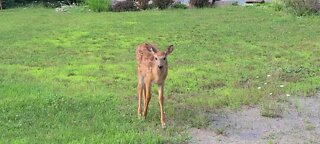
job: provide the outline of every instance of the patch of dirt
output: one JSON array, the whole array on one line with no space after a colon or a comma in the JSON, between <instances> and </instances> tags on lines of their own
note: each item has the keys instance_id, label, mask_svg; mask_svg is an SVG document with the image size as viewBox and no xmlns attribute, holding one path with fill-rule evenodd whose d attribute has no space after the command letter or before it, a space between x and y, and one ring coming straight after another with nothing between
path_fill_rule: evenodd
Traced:
<instances>
[{"instance_id":1,"label":"patch of dirt","mask_svg":"<svg viewBox=\"0 0 320 144\"><path fill-rule=\"evenodd\" d=\"M284 104L285 108L284 112L280 118L270 118L261 116L259 107L243 107L240 111L222 110L218 112L212 113L210 125L207 129L190 129L191 139L189 143L196 144L210 144L225 143L248 144L267 143L269 142L282 144L313 143L320 143L320 93L313 97L288 97L288 102Z\"/></svg>"}]
</instances>

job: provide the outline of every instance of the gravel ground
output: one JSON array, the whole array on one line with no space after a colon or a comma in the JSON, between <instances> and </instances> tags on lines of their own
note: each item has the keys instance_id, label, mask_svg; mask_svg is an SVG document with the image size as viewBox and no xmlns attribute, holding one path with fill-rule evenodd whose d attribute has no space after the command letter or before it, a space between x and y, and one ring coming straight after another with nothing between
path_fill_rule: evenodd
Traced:
<instances>
[{"instance_id":1,"label":"gravel ground","mask_svg":"<svg viewBox=\"0 0 320 144\"><path fill-rule=\"evenodd\" d=\"M234 143L241 144L256 144L263 143L263 144L271 142L273 143L286 144L315 143L320 144L320 93L316 96L312 97L288 97L287 99L282 117L274 118L265 117L261 116L259 107L244 107L239 111L223 110L211 114L212 117L210 126L206 129L191 129L190 132L191 138L190 143L199 144Z\"/></svg>"}]
</instances>

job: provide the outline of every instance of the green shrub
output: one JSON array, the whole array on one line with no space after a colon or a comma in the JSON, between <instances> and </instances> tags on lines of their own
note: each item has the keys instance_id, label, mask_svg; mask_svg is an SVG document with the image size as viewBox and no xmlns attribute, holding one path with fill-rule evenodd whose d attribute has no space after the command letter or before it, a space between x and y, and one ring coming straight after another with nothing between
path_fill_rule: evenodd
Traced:
<instances>
[{"instance_id":1,"label":"green shrub","mask_svg":"<svg viewBox=\"0 0 320 144\"><path fill-rule=\"evenodd\" d=\"M78 4L83 2L83 0L3 0L3 8L10 8L19 6L40 5L47 7L58 7L62 5L67 5L74 4L72 3Z\"/></svg>"},{"instance_id":2,"label":"green shrub","mask_svg":"<svg viewBox=\"0 0 320 144\"><path fill-rule=\"evenodd\" d=\"M17 2L16 4L14 0L5 0L2 2L2 6L4 9L7 8L13 7L17 6Z\"/></svg>"},{"instance_id":3,"label":"green shrub","mask_svg":"<svg viewBox=\"0 0 320 144\"><path fill-rule=\"evenodd\" d=\"M165 9L169 7L173 2L173 0L153 0L153 2L154 6L159 8L160 9Z\"/></svg>"},{"instance_id":4,"label":"green shrub","mask_svg":"<svg viewBox=\"0 0 320 144\"><path fill-rule=\"evenodd\" d=\"M86 0L85 2L89 7L91 10L96 12L107 11L110 9L112 2L111 0Z\"/></svg>"},{"instance_id":5,"label":"green shrub","mask_svg":"<svg viewBox=\"0 0 320 144\"><path fill-rule=\"evenodd\" d=\"M113 5L112 7L112 11L118 12L127 11L133 11L137 10L137 8L134 4L134 1L132 0L127 0L125 1L120 1Z\"/></svg>"},{"instance_id":6,"label":"green shrub","mask_svg":"<svg viewBox=\"0 0 320 144\"><path fill-rule=\"evenodd\" d=\"M275 0L273 3L273 5L276 10L280 10L285 9L288 11L300 16L305 15L307 15L319 13L320 9L320 1L318 0Z\"/></svg>"},{"instance_id":7,"label":"green shrub","mask_svg":"<svg viewBox=\"0 0 320 144\"><path fill-rule=\"evenodd\" d=\"M203 7L212 5L215 1L216 0L212 0L212 3L209 2L209 0L190 0L190 2L189 2L191 6L194 6L199 8L203 8Z\"/></svg>"},{"instance_id":8,"label":"green shrub","mask_svg":"<svg viewBox=\"0 0 320 144\"><path fill-rule=\"evenodd\" d=\"M295 14L300 15L308 15L313 13L317 13L319 10L319 1L317 0L286 0L285 2L286 6L291 8Z\"/></svg>"},{"instance_id":9,"label":"green shrub","mask_svg":"<svg viewBox=\"0 0 320 144\"><path fill-rule=\"evenodd\" d=\"M172 5L172 8L181 9L186 9L189 7L187 5L180 3L176 3Z\"/></svg>"},{"instance_id":10,"label":"green shrub","mask_svg":"<svg viewBox=\"0 0 320 144\"><path fill-rule=\"evenodd\" d=\"M141 9L145 10L145 9L149 8L149 3L148 5L149 1L150 0L137 0L138 4L138 8Z\"/></svg>"}]
</instances>

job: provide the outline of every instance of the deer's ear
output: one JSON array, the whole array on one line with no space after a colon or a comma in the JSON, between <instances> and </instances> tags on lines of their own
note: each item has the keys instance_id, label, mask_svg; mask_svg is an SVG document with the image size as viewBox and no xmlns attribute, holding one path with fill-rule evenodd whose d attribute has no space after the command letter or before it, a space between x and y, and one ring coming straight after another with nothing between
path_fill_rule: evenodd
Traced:
<instances>
[{"instance_id":1,"label":"deer's ear","mask_svg":"<svg viewBox=\"0 0 320 144\"><path fill-rule=\"evenodd\" d=\"M166 55L168 55L172 53L174 49L173 50L173 45L170 45L165 52Z\"/></svg>"},{"instance_id":2,"label":"deer's ear","mask_svg":"<svg viewBox=\"0 0 320 144\"><path fill-rule=\"evenodd\" d=\"M148 51L154 54L155 52L156 54L156 49L151 45L147 43L145 43L146 47Z\"/></svg>"}]
</instances>

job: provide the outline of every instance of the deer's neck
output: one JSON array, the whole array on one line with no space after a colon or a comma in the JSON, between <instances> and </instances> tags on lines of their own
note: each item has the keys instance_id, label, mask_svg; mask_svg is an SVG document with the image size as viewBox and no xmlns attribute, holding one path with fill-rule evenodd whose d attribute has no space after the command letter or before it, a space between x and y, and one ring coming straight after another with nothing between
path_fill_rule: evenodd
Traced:
<instances>
[{"instance_id":1,"label":"deer's neck","mask_svg":"<svg viewBox=\"0 0 320 144\"><path fill-rule=\"evenodd\" d=\"M154 66L152 71L153 79L154 82L160 84L164 82L166 78L167 74L167 66L166 66L161 69L160 69L156 66Z\"/></svg>"}]
</instances>

